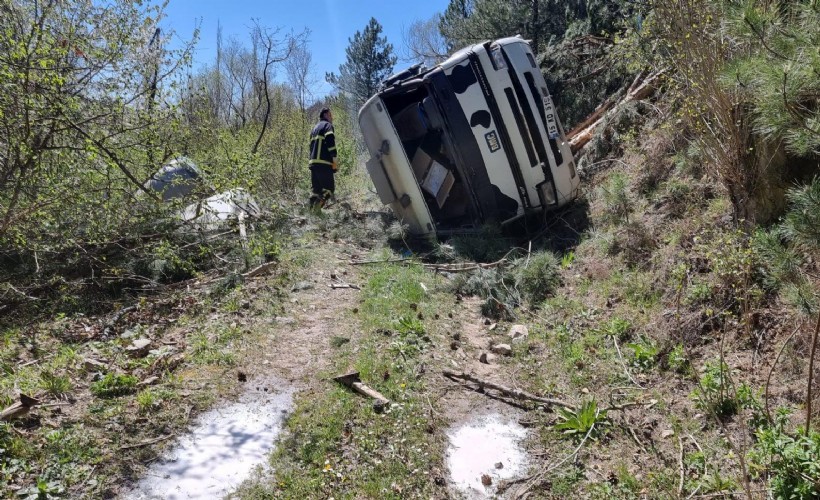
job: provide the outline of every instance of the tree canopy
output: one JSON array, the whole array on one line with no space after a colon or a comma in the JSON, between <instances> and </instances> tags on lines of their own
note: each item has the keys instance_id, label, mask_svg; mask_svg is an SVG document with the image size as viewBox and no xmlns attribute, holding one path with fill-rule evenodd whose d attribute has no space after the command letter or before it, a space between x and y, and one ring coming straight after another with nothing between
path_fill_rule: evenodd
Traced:
<instances>
[{"instance_id":1,"label":"tree canopy","mask_svg":"<svg viewBox=\"0 0 820 500\"><path fill-rule=\"evenodd\" d=\"M377 91L379 84L391 74L398 58L393 54L393 45L387 42L386 37L380 36L384 29L375 18L371 18L368 24L363 31L357 31L349 41L349 45L346 49L346 62L339 67L339 74L329 73L326 76L327 81L341 92L351 97L357 105L361 105Z\"/></svg>"}]
</instances>

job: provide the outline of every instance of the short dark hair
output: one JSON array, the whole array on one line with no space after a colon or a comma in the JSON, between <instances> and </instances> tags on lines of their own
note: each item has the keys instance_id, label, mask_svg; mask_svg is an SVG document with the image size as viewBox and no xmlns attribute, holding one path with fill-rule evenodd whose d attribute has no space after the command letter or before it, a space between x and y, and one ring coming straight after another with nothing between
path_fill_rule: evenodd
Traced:
<instances>
[{"instance_id":1,"label":"short dark hair","mask_svg":"<svg viewBox=\"0 0 820 500\"><path fill-rule=\"evenodd\" d=\"M330 109L325 107L323 108L322 108L319 114L319 118L320 120L325 118L325 115L330 112Z\"/></svg>"}]
</instances>

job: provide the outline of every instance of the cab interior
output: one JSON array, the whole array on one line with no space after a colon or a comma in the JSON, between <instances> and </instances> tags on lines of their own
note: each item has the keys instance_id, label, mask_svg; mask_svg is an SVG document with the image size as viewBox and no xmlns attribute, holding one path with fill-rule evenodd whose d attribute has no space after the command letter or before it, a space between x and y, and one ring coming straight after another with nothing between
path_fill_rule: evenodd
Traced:
<instances>
[{"instance_id":1,"label":"cab interior","mask_svg":"<svg viewBox=\"0 0 820 500\"><path fill-rule=\"evenodd\" d=\"M414 83L389 92L381 97L391 118L405 153L424 196L424 200L435 223L437 232L441 233L467 231L475 227L475 220L470 197L456 164L451 141L443 132L445 127L437 107L422 80L418 79Z\"/></svg>"}]
</instances>

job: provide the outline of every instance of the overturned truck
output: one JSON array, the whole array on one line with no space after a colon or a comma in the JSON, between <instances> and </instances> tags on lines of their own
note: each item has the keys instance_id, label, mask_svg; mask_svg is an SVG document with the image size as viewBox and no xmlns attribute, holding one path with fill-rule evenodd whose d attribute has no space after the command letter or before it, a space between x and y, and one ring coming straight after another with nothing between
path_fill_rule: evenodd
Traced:
<instances>
[{"instance_id":1,"label":"overturned truck","mask_svg":"<svg viewBox=\"0 0 820 500\"><path fill-rule=\"evenodd\" d=\"M417 65L386 79L378 93L367 101L359 112L359 124L371 157L366 167L381 200L418 236L433 237L474 231L484 224L507 224L527 215L563 206L577 197L579 181L572 155L543 77L528 43L519 36L468 46L431 70Z\"/></svg>"}]
</instances>

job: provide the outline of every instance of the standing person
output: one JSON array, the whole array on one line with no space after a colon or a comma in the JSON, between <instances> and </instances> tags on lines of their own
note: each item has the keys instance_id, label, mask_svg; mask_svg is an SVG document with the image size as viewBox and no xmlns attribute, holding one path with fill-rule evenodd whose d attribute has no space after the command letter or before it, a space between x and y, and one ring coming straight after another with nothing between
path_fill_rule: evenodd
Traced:
<instances>
[{"instance_id":1,"label":"standing person","mask_svg":"<svg viewBox=\"0 0 820 500\"><path fill-rule=\"evenodd\" d=\"M323 107L319 114L319 121L313 129L310 135L310 153L309 166L311 173L312 194L310 198L310 208L321 208L333 196L335 189L335 181L334 177L337 167L336 149L334 131L332 123L333 118L330 109Z\"/></svg>"}]
</instances>

